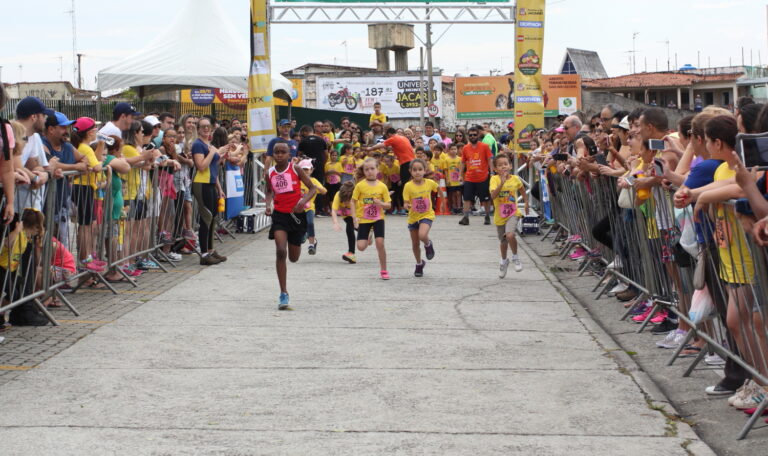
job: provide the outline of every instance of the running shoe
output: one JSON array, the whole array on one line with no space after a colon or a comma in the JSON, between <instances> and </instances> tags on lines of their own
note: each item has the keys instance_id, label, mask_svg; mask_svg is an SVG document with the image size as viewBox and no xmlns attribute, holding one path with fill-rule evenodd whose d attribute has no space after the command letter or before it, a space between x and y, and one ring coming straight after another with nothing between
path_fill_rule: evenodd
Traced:
<instances>
[{"instance_id":1,"label":"running shoe","mask_svg":"<svg viewBox=\"0 0 768 456\"><path fill-rule=\"evenodd\" d=\"M356 262L356 258L354 254L350 252L348 252L344 254L343 253L342 258L345 262L346 261L351 264L355 264Z\"/></svg>"},{"instance_id":2,"label":"running shoe","mask_svg":"<svg viewBox=\"0 0 768 456\"><path fill-rule=\"evenodd\" d=\"M431 260L434 258L435 254L434 246L432 240L431 242L431 239L429 244L425 246L425 251L427 260Z\"/></svg>"},{"instance_id":3,"label":"running shoe","mask_svg":"<svg viewBox=\"0 0 768 456\"><path fill-rule=\"evenodd\" d=\"M674 321L669 318L667 318L659 324L655 325L652 330L652 334L657 335L666 334L674 330L678 329L678 322Z\"/></svg>"},{"instance_id":4,"label":"running shoe","mask_svg":"<svg viewBox=\"0 0 768 456\"><path fill-rule=\"evenodd\" d=\"M713 396L718 396L733 395L735 391L727 389L719 384L715 385L706 387L704 392L708 395ZM751 412L754 413L754 411Z\"/></svg>"},{"instance_id":5,"label":"running shoe","mask_svg":"<svg viewBox=\"0 0 768 456\"><path fill-rule=\"evenodd\" d=\"M641 323L645 321L645 320L650 314L653 310L654 306L649 304L647 304L647 305L644 312L640 314L633 317L632 320L636 323Z\"/></svg>"},{"instance_id":6,"label":"running shoe","mask_svg":"<svg viewBox=\"0 0 768 456\"><path fill-rule=\"evenodd\" d=\"M161 261L169 262L174 263L181 261L182 257L181 254L174 252L165 253L165 257L161 255L158 259Z\"/></svg>"},{"instance_id":7,"label":"running shoe","mask_svg":"<svg viewBox=\"0 0 768 456\"><path fill-rule=\"evenodd\" d=\"M581 242L582 238L579 234L575 234L570 236L567 238L567 241L572 243Z\"/></svg>"},{"instance_id":8,"label":"running shoe","mask_svg":"<svg viewBox=\"0 0 768 456\"><path fill-rule=\"evenodd\" d=\"M458 223L461 225L469 225L469 221L468 216L464 215L464 216Z\"/></svg>"},{"instance_id":9,"label":"running shoe","mask_svg":"<svg viewBox=\"0 0 768 456\"><path fill-rule=\"evenodd\" d=\"M573 260L578 260L582 258L587 255L587 250L582 247L578 247L575 251L570 254L569 257Z\"/></svg>"},{"instance_id":10,"label":"running shoe","mask_svg":"<svg viewBox=\"0 0 768 456\"><path fill-rule=\"evenodd\" d=\"M499 278L503 278L505 277L510 263L509 259L502 259L504 260L500 260L499 267Z\"/></svg>"},{"instance_id":11,"label":"running shoe","mask_svg":"<svg viewBox=\"0 0 768 456\"><path fill-rule=\"evenodd\" d=\"M667 349L674 349L678 347L686 338L687 332L683 330L672 330L667 334L665 338L661 340L656 342L657 347Z\"/></svg>"},{"instance_id":12,"label":"running shoe","mask_svg":"<svg viewBox=\"0 0 768 456\"><path fill-rule=\"evenodd\" d=\"M707 355L706 355L704 360L705 364L712 366L724 366L726 362L725 360L716 353L712 353Z\"/></svg>"},{"instance_id":13,"label":"running shoe","mask_svg":"<svg viewBox=\"0 0 768 456\"><path fill-rule=\"evenodd\" d=\"M516 256L512 258L512 262L515 272L520 272L524 269L523 268L520 258Z\"/></svg>"},{"instance_id":14,"label":"running shoe","mask_svg":"<svg viewBox=\"0 0 768 456\"><path fill-rule=\"evenodd\" d=\"M420 263L416 264L414 275L416 277L422 277L423 275L423 271L426 264L426 263L423 259Z\"/></svg>"},{"instance_id":15,"label":"running shoe","mask_svg":"<svg viewBox=\"0 0 768 456\"><path fill-rule=\"evenodd\" d=\"M618 293L624 292L625 291L629 289L629 285L625 284L625 283L620 282L608 292L608 296L614 296Z\"/></svg>"},{"instance_id":16,"label":"running shoe","mask_svg":"<svg viewBox=\"0 0 768 456\"><path fill-rule=\"evenodd\" d=\"M484 225L491 225L490 216L486 214L484 220Z\"/></svg>"},{"instance_id":17,"label":"running shoe","mask_svg":"<svg viewBox=\"0 0 768 456\"><path fill-rule=\"evenodd\" d=\"M650 320L651 323L658 324L662 323L668 316L668 312L666 309L656 313L654 317Z\"/></svg>"},{"instance_id":18,"label":"running shoe","mask_svg":"<svg viewBox=\"0 0 768 456\"><path fill-rule=\"evenodd\" d=\"M382 280L389 280L390 278L388 271L384 270L380 271L380 276Z\"/></svg>"},{"instance_id":19,"label":"running shoe","mask_svg":"<svg viewBox=\"0 0 768 456\"><path fill-rule=\"evenodd\" d=\"M311 255L315 255L316 253L316 248L317 242L313 243L315 244L309 244L308 247L308 254Z\"/></svg>"},{"instance_id":20,"label":"running shoe","mask_svg":"<svg viewBox=\"0 0 768 456\"><path fill-rule=\"evenodd\" d=\"M278 310L286 310L284 311L292 310L289 304L289 294L285 292L281 292L280 296L279 297L279 301Z\"/></svg>"},{"instance_id":21,"label":"running shoe","mask_svg":"<svg viewBox=\"0 0 768 456\"><path fill-rule=\"evenodd\" d=\"M736 400L742 400L754 390L752 380L747 380L742 386L737 389L735 394L728 398L729 405L733 406Z\"/></svg>"},{"instance_id":22,"label":"running shoe","mask_svg":"<svg viewBox=\"0 0 768 456\"><path fill-rule=\"evenodd\" d=\"M162 231L158 234L160 243L164 245L173 244L173 240L171 236L171 233L167 231Z\"/></svg>"},{"instance_id":23,"label":"running shoe","mask_svg":"<svg viewBox=\"0 0 768 456\"><path fill-rule=\"evenodd\" d=\"M225 262L227 261L227 257L219 254L216 250L213 250L211 254L211 256L212 256L217 259L221 262Z\"/></svg>"},{"instance_id":24,"label":"running shoe","mask_svg":"<svg viewBox=\"0 0 768 456\"><path fill-rule=\"evenodd\" d=\"M763 387L752 381L748 390L745 389L746 393L741 398L737 398L733 403L733 407L743 410L749 408L758 407L765 397L766 392Z\"/></svg>"}]
</instances>

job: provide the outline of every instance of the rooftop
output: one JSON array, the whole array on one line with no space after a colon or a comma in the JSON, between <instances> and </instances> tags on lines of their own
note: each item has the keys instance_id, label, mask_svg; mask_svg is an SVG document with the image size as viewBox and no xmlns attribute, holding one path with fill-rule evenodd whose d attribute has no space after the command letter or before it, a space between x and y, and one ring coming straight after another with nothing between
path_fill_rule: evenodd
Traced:
<instances>
[{"instance_id":1,"label":"rooftop","mask_svg":"<svg viewBox=\"0 0 768 456\"><path fill-rule=\"evenodd\" d=\"M656 72L652 73L641 73L625 75L611 78L593 79L584 79L581 85L585 88L651 88L674 87L687 87L697 83L716 82L734 82L745 74L741 73L712 74L706 75L694 74L686 72Z\"/></svg>"}]
</instances>

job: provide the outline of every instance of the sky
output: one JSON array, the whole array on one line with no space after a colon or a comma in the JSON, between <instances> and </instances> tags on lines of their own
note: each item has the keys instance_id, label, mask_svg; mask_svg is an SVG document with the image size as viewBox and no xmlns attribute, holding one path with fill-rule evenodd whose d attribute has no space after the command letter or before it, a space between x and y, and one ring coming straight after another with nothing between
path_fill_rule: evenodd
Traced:
<instances>
[{"instance_id":1,"label":"sky","mask_svg":"<svg viewBox=\"0 0 768 456\"><path fill-rule=\"evenodd\" d=\"M543 64L545 74L558 73L567 47L597 51L610 77L628 73L634 33L638 33L635 42L637 71L667 70L667 40L672 68L686 64L703 67L742 64L742 47L746 64L768 64L768 38L765 0L547 0ZM73 71L71 0L2 0L14 6L3 10L18 19L6 15L0 28L0 77L4 82L74 80ZM113 0L75 0L78 52L84 54L83 67L84 88L95 89L97 72L142 49L173 20L174 14L190 0L133 0L119 3ZM280 73L309 62L375 67L375 51L367 47L367 25L292 25L274 24L271 29L272 69ZM434 25L433 39L443 36L433 47L433 64L447 75L488 75L491 71L512 72L514 56L514 25ZM248 40L249 0L191 0L195 1L218 1L233 27L243 29L243 40ZM409 66L415 70L418 65L418 48L409 52ZM424 39L424 26L415 26L417 36Z\"/></svg>"}]
</instances>

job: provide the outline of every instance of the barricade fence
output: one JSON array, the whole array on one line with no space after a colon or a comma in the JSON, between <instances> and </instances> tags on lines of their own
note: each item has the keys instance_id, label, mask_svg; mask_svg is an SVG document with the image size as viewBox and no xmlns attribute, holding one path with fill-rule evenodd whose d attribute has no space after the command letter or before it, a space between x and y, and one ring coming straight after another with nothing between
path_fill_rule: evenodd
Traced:
<instances>
[{"instance_id":1,"label":"barricade fence","mask_svg":"<svg viewBox=\"0 0 768 456\"><path fill-rule=\"evenodd\" d=\"M548 172L544 181L555 222L543 239L553 236L552 242L562 242L561 259L578 246L587 250L578 271L580 276L590 270L602 277L593 290L598 298L620 281L633 287L640 295L622 317L623 321L640 306L650 303L638 332L642 332L657 312L668 312L677 316L681 329L688 330L685 341L679 344L667 364L674 364L685 346L696 338L706 343L683 375L688 377L709 352L713 352L747 372L754 382L763 387L768 385L768 330L765 317L768 285L768 249L757 245L736 210L733 202L714 204L698 214L693 214L693 207L675 208L672 190L659 187L635 191L631 186L619 191L618 178L604 176L575 179L559 173ZM737 436L744 439L768 406L768 393L753 404L758 409Z\"/></svg>"},{"instance_id":2,"label":"barricade fence","mask_svg":"<svg viewBox=\"0 0 768 456\"><path fill-rule=\"evenodd\" d=\"M199 220L197 202L187 184L191 177L189 169L182 169L169 159L157 158L154 162L146 161L124 174L113 172L112 167L100 165L87 171L55 171L45 185L16 184L14 194L15 221L8 225L0 225L0 272L2 283L2 299L0 313L10 313L12 326L14 321L13 313L39 312L54 325L59 325L47 306L64 307L76 315L80 315L68 297L85 285L102 284L113 293L117 294L116 282L138 287L131 265L139 259L148 263L150 269L168 270L160 261L176 268L171 256L184 247L192 247L193 253L200 255L199 247L191 238L190 233L197 231ZM251 203L227 217L226 212L216 214L218 225L231 234L231 222L242 213L263 206L263 166L258 155L250 154L234 167L241 179L244 200ZM97 146L96 153L99 164L104 162L105 150ZM269 226L266 219L253 232ZM226 175L221 185L226 193Z\"/></svg>"}]
</instances>

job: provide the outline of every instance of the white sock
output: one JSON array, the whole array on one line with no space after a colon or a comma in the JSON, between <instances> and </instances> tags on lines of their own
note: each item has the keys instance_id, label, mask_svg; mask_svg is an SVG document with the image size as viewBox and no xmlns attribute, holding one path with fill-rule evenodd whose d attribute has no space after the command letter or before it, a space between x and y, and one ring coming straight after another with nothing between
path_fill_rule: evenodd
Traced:
<instances>
[{"instance_id":1,"label":"white sock","mask_svg":"<svg viewBox=\"0 0 768 456\"><path fill-rule=\"evenodd\" d=\"M512 254L512 259L515 260L513 259L518 259L518 255L516 254Z\"/></svg>"}]
</instances>

